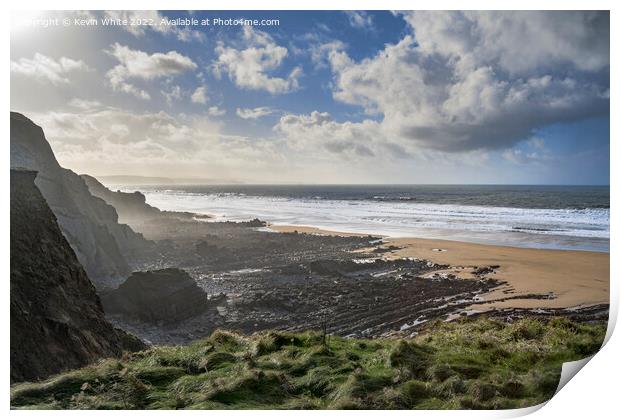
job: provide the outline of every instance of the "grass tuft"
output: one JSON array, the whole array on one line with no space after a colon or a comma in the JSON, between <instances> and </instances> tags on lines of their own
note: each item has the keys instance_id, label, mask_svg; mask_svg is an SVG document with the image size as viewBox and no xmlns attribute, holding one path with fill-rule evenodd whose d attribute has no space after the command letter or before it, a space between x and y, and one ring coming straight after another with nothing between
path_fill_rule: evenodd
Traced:
<instances>
[{"instance_id":1,"label":"grass tuft","mask_svg":"<svg viewBox=\"0 0 620 420\"><path fill-rule=\"evenodd\" d=\"M125 355L120 359L108 359L80 369L60 374L41 382L16 384L11 387L11 406L15 408L46 409L222 409L226 408L291 409L483 409L527 407L546 401L554 394L559 381L562 362L588 357L599 349L606 331L605 323L578 323L561 318L545 321L525 319L511 324L483 318L475 320L464 319L449 323L432 323L416 338L403 340L385 339L348 339L331 336L328 345L323 344L320 333L265 332L249 336L218 330L209 337L184 346L161 346Z\"/></svg>"}]
</instances>

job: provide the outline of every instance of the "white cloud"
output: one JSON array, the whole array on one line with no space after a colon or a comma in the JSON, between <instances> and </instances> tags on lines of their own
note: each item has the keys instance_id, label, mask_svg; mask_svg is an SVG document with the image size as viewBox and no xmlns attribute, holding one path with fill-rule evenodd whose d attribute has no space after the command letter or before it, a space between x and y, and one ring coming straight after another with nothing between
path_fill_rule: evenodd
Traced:
<instances>
[{"instance_id":1,"label":"white cloud","mask_svg":"<svg viewBox=\"0 0 620 420\"><path fill-rule=\"evenodd\" d=\"M370 120L366 120L360 123L354 123L350 122L340 123L335 122L329 113L314 111L307 115L298 115L288 114L281 117L278 123L274 126L274 130L283 135L290 141L291 145L301 149L320 151L325 150L338 154L352 154L358 156L372 156L376 154L373 150L376 146L375 142L380 139L378 123Z\"/></svg>"},{"instance_id":2,"label":"white cloud","mask_svg":"<svg viewBox=\"0 0 620 420\"><path fill-rule=\"evenodd\" d=\"M112 124L110 127L110 132L114 135L121 139L125 138L130 134L130 130L127 125L121 124Z\"/></svg>"},{"instance_id":3,"label":"white cloud","mask_svg":"<svg viewBox=\"0 0 620 420\"><path fill-rule=\"evenodd\" d=\"M146 91L135 86L127 80L134 79L150 80L165 77L174 76L197 68L197 65L190 58L175 51L170 51L166 53L157 53L151 54L138 50L132 50L131 48L115 43L107 53L116 58L120 63L107 72L106 76L114 90L132 94L142 99L150 99L150 95Z\"/></svg>"},{"instance_id":4,"label":"white cloud","mask_svg":"<svg viewBox=\"0 0 620 420\"><path fill-rule=\"evenodd\" d=\"M239 87L254 90L264 90L272 94L281 94L299 89L299 78L302 72L300 67L295 67L285 78L281 77L270 76L269 73L280 68L288 54L287 48L277 45L269 35L263 32L256 30L249 26L245 26L243 30L243 37L244 45L238 49L229 47L220 42L216 48L217 58L213 65L214 74L219 77L225 74Z\"/></svg>"},{"instance_id":5,"label":"white cloud","mask_svg":"<svg viewBox=\"0 0 620 420\"><path fill-rule=\"evenodd\" d=\"M343 51L331 48L327 54L334 76L333 98L348 104L360 106L366 114L375 116L380 127L378 137L409 147L453 151L507 148L528 137L539 127L563 121L569 121L609 113L608 88L608 20L589 12L571 12L568 22L573 26L568 28L561 22L565 15L538 13L530 20L531 14L524 12L500 13L416 12L405 17L412 24L415 35L406 35L396 44L388 45L375 56L356 62ZM500 50L491 46L500 33L513 34L502 37ZM331 132L320 133L327 137L341 135L341 130L334 125ZM490 22L499 22L507 29L503 32ZM519 29L525 25L529 32L528 37ZM540 36L542 46L537 43L535 36ZM553 51L554 44L560 46L558 51Z\"/></svg>"},{"instance_id":6,"label":"white cloud","mask_svg":"<svg viewBox=\"0 0 620 420\"><path fill-rule=\"evenodd\" d=\"M332 40L321 43L316 43L310 46L309 50L311 59L319 69L327 66L331 57L341 51L345 50L346 44L338 40Z\"/></svg>"},{"instance_id":7,"label":"white cloud","mask_svg":"<svg viewBox=\"0 0 620 420\"><path fill-rule=\"evenodd\" d=\"M289 147L311 162L328 162L331 166L352 165L358 168L365 168L366 174L380 172L380 167L394 168L395 174L393 179L402 181L401 175L414 167L418 169L416 182L435 182L446 179L445 174L453 174L452 169L472 168L475 173L489 166L489 153L482 151L468 151L457 154L417 148L409 142L403 143L394 138L388 136L381 122L369 119L358 122L336 122L328 112L313 111L309 114L296 115L288 114L282 116L272 130L285 138ZM357 183L362 178L377 182L371 177L366 179L363 170L358 175ZM343 179L339 173L335 172L332 179ZM442 167L442 174L432 173Z\"/></svg>"},{"instance_id":8,"label":"white cloud","mask_svg":"<svg viewBox=\"0 0 620 420\"><path fill-rule=\"evenodd\" d=\"M236 108L236 115L243 119L258 119L268 115L272 115L275 111L268 107L258 107L253 109L241 108Z\"/></svg>"},{"instance_id":9,"label":"white cloud","mask_svg":"<svg viewBox=\"0 0 620 420\"><path fill-rule=\"evenodd\" d=\"M569 65L579 70L592 71L601 70L609 65L609 14L604 12L553 11L486 12L434 12L420 11L405 14L405 19L415 30L416 38L420 43L420 49L426 54L435 54L452 57L464 71L476 65L494 65L511 74L521 74L560 65Z\"/></svg>"},{"instance_id":10,"label":"white cloud","mask_svg":"<svg viewBox=\"0 0 620 420\"><path fill-rule=\"evenodd\" d=\"M506 150L502 152L501 156L506 160L514 164L519 165L537 164L546 163L552 159L548 154L543 154L536 152L527 152L523 150L515 148L506 149Z\"/></svg>"},{"instance_id":11,"label":"white cloud","mask_svg":"<svg viewBox=\"0 0 620 420\"><path fill-rule=\"evenodd\" d=\"M217 106L212 106L207 109L208 115L216 117L225 115L226 114L226 110L224 109L222 109Z\"/></svg>"},{"instance_id":12,"label":"white cloud","mask_svg":"<svg viewBox=\"0 0 620 420\"><path fill-rule=\"evenodd\" d=\"M347 16L350 23L352 27L360 29L373 29L373 20L371 15L364 11L346 11L345 13Z\"/></svg>"},{"instance_id":13,"label":"white cloud","mask_svg":"<svg viewBox=\"0 0 620 420\"><path fill-rule=\"evenodd\" d=\"M516 165L541 164L547 164L555 158L546 147L544 139L534 137L522 143L522 144L512 148L504 150L501 155L504 159Z\"/></svg>"},{"instance_id":14,"label":"white cloud","mask_svg":"<svg viewBox=\"0 0 620 420\"><path fill-rule=\"evenodd\" d=\"M544 139L537 137L531 138L533 139L528 140L528 142L534 149L541 150L546 150L546 145Z\"/></svg>"},{"instance_id":15,"label":"white cloud","mask_svg":"<svg viewBox=\"0 0 620 420\"><path fill-rule=\"evenodd\" d=\"M250 173L254 171L269 171L275 160L282 159L276 141L223 134L221 124L205 116L193 115L174 116L165 112L139 112L106 106L88 113L68 110L39 114L28 114L34 122L42 126L61 164L81 173L100 174L133 174L156 175L166 171L178 177L194 176L238 179L240 166ZM117 156L124 156L121 161Z\"/></svg>"},{"instance_id":16,"label":"white cloud","mask_svg":"<svg viewBox=\"0 0 620 420\"><path fill-rule=\"evenodd\" d=\"M170 90L166 91L162 90L161 93L164 97L166 101L166 103L170 106L172 103L181 99L183 95L180 86L176 85L172 86Z\"/></svg>"},{"instance_id":17,"label":"white cloud","mask_svg":"<svg viewBox=\"0 0 620 420\"><path fill-rule=\"evenodd\" d=\"M149 30L167 35L174 35L180 41L188 42L193 40L200 41L205 41L205 35L201 32L189 28L166 24L162 22L165 18L162 14L155 10L144 10L126 11L115 10L103 12L107 18L125 20L128 22L139 20L138 21L152 22L152 25L123 25L120 27L137 37L142 37Z\"/></svg>"},{"instance_id":18,"label":"white cloud","mask_svg":"<svg viewBox=\"0 0 620 420\"><path fill-rule=\"evenodd\" d=\"M77 98L75 98L70 101L69 102L69 106L86 111L96 108L99 108L103 105L98 101L94 100L88 100Z\"/></svg>"},{"instance_id":19,"label":"white cloud","mask_svg":"<svg viewBox=\"0 0 620 420\"><path fill-rule=\"evenodd\" d=\"M70 80L66 77L68 73L79 71L86 71L90 68L81 60L76 60L65 57L61 57L57 60L39 53L35 53L32 59L22 57L19 60L10 62L11 73L17 74L33 78L42 81L46 81L56 85L61 84L68 84Z\"/></svg>"},{"instance_id":20,"label":"white cloud","mask_svg":"<svg viewBox=\"0 0 620 420\"><path fill-rule=\"evenodd\" d=\"M204 86L200 86L192 93L191 98L191 102L193 103L202 104L206 104L207 102L206 87Z\"/></svg>"}]
</instances>

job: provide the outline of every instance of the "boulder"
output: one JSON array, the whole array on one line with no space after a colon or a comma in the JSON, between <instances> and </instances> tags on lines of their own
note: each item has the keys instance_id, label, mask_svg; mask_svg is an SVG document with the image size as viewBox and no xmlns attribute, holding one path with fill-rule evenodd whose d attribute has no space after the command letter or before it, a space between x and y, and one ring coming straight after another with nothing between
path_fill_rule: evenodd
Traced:
<instances>
[{"instance_id":1,"label":"boulder","mask_svg":"<svg viewBox=\"0 0 620 420\"><path fill-rule=\"evenodd\" d=\"M196 283L194 279L185 271L174 268L169 268L160 270L141 272L135 272L123 283L117 289L102 292L101 296L104 309L107 313L120 315L127 319L135 320L152 323L174 323L191 318L204 312L208 306L208 296Z\"/></svg>"}]
</instances>

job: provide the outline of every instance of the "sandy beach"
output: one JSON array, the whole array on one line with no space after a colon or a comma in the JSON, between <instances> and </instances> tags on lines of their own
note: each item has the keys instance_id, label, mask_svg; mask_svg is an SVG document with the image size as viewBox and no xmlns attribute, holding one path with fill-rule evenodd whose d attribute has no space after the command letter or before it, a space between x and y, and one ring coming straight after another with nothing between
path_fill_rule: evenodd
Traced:
<instances>
[{"instance_id":1,"label":"sandy beach","mask_svg":"<svg viewBox=\"0 0 620 420\"><path fill-rule=\"evenodd\" d=\"M589 306L609 303L610 258L608 253L583 251L574 251L522 248L479 244L445 240L410 238L385 238L384 242L399 248L385 254L387 258L412 257L429 260L439 264L451 265L450 269L441 271L447 273L452 273L461 278L471 278L474 267L499 266L490 277L505 281L508 283L483 296L485 303L472 305L470 309L481 310L512 308L569 308L579 306ZM312 227L290 226L270 226L274 231L309 233L327 235L360 235L341 232L333 232ZM513 299L523 295L546 295L550 299L542 299L538 297Z\"/></svg>"}]
</instances>

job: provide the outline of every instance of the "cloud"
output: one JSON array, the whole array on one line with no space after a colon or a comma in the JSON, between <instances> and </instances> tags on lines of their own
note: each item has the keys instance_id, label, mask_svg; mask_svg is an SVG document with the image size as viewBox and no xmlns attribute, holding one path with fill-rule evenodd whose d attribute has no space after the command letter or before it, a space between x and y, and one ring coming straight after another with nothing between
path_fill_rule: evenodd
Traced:
<instances>
[{"instance_id":1,"label":"cloud","mask_svg":"<svg viewBox=\"0 0 620 420\"><path fill-rule=\"evenodd\" d=\"M488 65L492 64L511 74L527 74L533 71L567 65L583 71L599 71L609 66L609 12L554 11L484 12L430 12L422 11L405 13L404 18L414 28L416 37L420 42L420 49L426 54L435 54L452 57L463 70L471 70L473 66Z\"/></svg>"},{"instance_id":2,"label":"cloud","mask_svg":"<svg viewBox=\"0 0 620 420\"><path fill-rule=\"evenodd\" d=\"M148 30L166 35L174 35L179 41L188 42L194 40L203 42L206 38L202 32L183 27L183 28L167 24L162 24L162 20L166 19L162 14L155 10L127 11L114 10L104 12L105 17L112 19L120 19L129 22L137 20L141 21L152 22L152 25L122 25L121 28L137 37L143 37Z\"/></svg>"},{"instance_id":3,"label":"cloud","mask_svg":"<svg viewBox=\"0 0 620 420\"><path fill-rule=\"evenodd\" d=\"M176 85L172 86L170 90L166 91L162 90L161 93L164 97L166 101L166 103L170 106L172 103L181 99L183 95L180 86Z\"/></svg>"},{"instance_id":4,"label":"cloud","mask_svg":"<svg viewBox=\"0 0 620 420\"><path fill-rule=\"evenodd\" d=\"M373 30L374 28L373 23L373 19L371 15L364 11L345 11L344 13L346 14L350 24L353 27L359 29Z\"/></svg>"},{"instance_id":5,"label":"cloud","mask_svg":"<svg viewBox=\"0 0 620 420\"><path fill-rule=\"evenodd\" d=\"M268 75L269 73L280 68L288 54L287 48L277 45L269 35L263 32L256 30L246 25L243 29L243 45L238 49L226 46L220 42L215 50L218 56L213 65L214 74L219 78L225 73L238 87L253 90L264 90L272 94L282 94L299 89L299 78L302 73L301 67L295 67L285 78Z\"/></svg>"},{"instance_id":6,"label":"cloud","mask_svg":"<svg viewBox=\"0 0 620 420\"><path fill-rule=\"evenodd\" d=\"M335 182L343 182L345 168L358 167L365 181L399 181L401 175L431 173L424 181L479 181L483 178L460 178L461 166L480 164L480 173L487 171L486 182L520 180L536 168L558 169L576 151L597 147L605 141L605 117L575 126L588 135L576 136L563 146L558 130L540 129L549 125L609 114L609 24L605 14L593 12L491 12L419 12L396 15L403 19L398 37L382 38L389 44L366 43L351 35L346 16L339 12L333 15L342 25L329 31L313 22L293 33L269 30L269 35L254 28L216 34L210 49L186 48L172 34L158 34L146 27L132 35L123 29L95 30L62 29L33 33L30 43L16 43L12 64L12 108L28 113L56 112L49 138L67 166L87 169L95 163L100 174L107 171L101 162L111 165L113 159L102 154L130 156L127 168L133 169L160 160L164 166L179 157L179 172L186 170L185 162L195 162L195 175L207 166L198 165L199 156L217 167L216 156L229 161L237 159L244 171L247 163L268 158L273 149L265 146L258 151L244 136L226 136L225 132L260 137L266 127L276 125L266 140L287 157L287 165L303 167L306 175L294 178L299 181L314 176L322 161ZM380 168L389 166L395 175L373 180ZM235 157L225 151L226 141L243 150ZM312 74L306 77L295 76L294 69L299 65ZM115 89L154 101L141 103ZM224 83L211 83L211 71L218 72ZM602 146L597 162L604 166L607 149ZM274 179L286 172L280 166L270 169ZM284 98L269 96L300 89L304 89ZM548 148L541 139L530 140L549 133ZM502 175L504 168L520 175ZM106 103L129 108L121 110L110 107ZM88 49L76 49L78 44L93 46ZM267 117L268 109L265 104L277 110ZM298 114L283 114L283 107ZM221 55L238 59L227 62ZM410 177L399 182L420 181ZM34 44L46 49L31 49ZM313 65L324 69L314 72Z\"/></svg>"},{"instance_id":7,"label":"cloud","mask_svg":"<svg viewBox=\"0 0 620 420\"><path fill-rule=\"evenodd\" d=\"M192 93L191 98L191 102L193 103L202 104L207 104L206 87L204 86L200 86Z\"/></svg>"},{"instance_id":8,"label":"cloud","mask_svg":"<svg viewBox=\"0 0 620 420\"><path fill-rule=\"evenodd\" d=\"M170 51L166 53L157 53L151 54L138 50L132 50L131 48L115 43L107 53L117 59L120 63L107 72L106 76L114 90L132 94L137 97L143 99L150 99L150 95L146 91L135 86L127 80L133 79L150 80L165 77L171 77L191 70L195 70L198 66L190 58L175 51Z\"/></svg>"},{"instance_id":9,"label":"cloud","mask_svg":"<svg viewBox=\"0 0 620 420\"><path fill-rule=\"evenodd\" d=\"M512 148L504 150L501 155L504 159L516 165L524 165L537 164L535 165L548 164L556 158L551 153L546 147L544 139L534 137L522 143L522 144Z\"/></svg>"},{"instance_id":10,"label":"cloud","mask_svg":"<svg viewBox=\"0 0 620 420\"><path fill-rule=\"evenodd\" d=\"M550 13L506 12L416 12L404 16L413 31L394 44L389 44L374 57L354 61L345 51L330 49L327 55L334 77L333 97L340 102L358 106L376 122L377 132L374 141L398 143L401 147L456 152L479 150L506 149L531 136L538 128L563 121L572 121L609 113L609 18L607 13L585 12ZM343 135L358 123L345 122L322 125L321 134L326 143L332 138L344 143ZM363 138L350 137L349 142L364 142Z\"/></svg>"},{"instance_id":11,"label":"cloud","mask_svg":"<svg viewBox=\"0 0 620 420\"><path fill-rule=\"evenodd\" d=\"M85 111L88 111L96 108L100 108L102 105L99 101L93 100L88 100L77 98L73 98L75 99L70 100L68 104L72 107Z\"/></svg>"},{"instance_id":12,"label":"cloud","mask_svg":"<svg viewBox=\"0 0 620 420\"><path fill-rule=\"evenodd\" d=\"M65 57L61 57L57 60L39 53L35 53L33 59L23 58L23 57L16 61L11 61L10 64L11 73L17 74L33 78L40 81L49 82L55 85L62 84L67 84L71 81L65 76L69 73L77 71L86 71L90 68L81 60L76 60Z\"/></svg>"},{"instance_id":13,"label":"cloud","mask_svg":"<svg viewBox=\"0 0 620 420\"><path fill-rule=\"evenodd\" d=\"M337 53L346 49L346 44L338 40L332 40L324 42L312 44L309 48L311 61L315 64L317 68L323 68L328 66L329 62L331 56Z\"/></svg>"},{"instance_id":14,"label":"cloud","mask_svg":"<svg viewBox=\"0 0 620 420\"><path fill-rule=\"evenodd\" d=\"M268 115L272 115L275 111L268 107L258 107L253 109L241 108L236 108L236 115L243 119L258 119Z\"/></svg>"},{"instance_id":15,"label":"cloud","mask_svg":"<svg viewBox=\"0 0 620 420\"><path fill-rule=\"evenodd\" d=\"M379 128L377 122L366 120L360 123L354 123L350 122L340 123L335 122L330 114L326 112L313 111L309 114L297 115L291 114L283 115L273 129L283 135L290 141L292 146L302 149L318 151L319 153L323 150L342 155L369 156L375 156L374 148Z\"/></svg>"},{"instance_id":16,"label":"cloud","mask_svg":"<svg viewBox=\"0 0 620 420\"><path fill-rule=\"evenodd\" d=\"M226 114L226 110L224 109L222 109L217 106L210 106L207 111L208 115L216 117L225 115Z\"/></svg>"},{"instance_id":17,"label":"cloud","mask_svg":"<svg viewBox=\"0 0 620 420\"><path fill-rule=\"evenodd\" d=\"M142 112L106 106L87 113L69 109L42 114L30 113L29 117L43 128L61 164L78 172L94 174L133 174L156 175L163 170L181 177L199 174L203 177L214 176L218 178L238 179L240 166L249 171L267 171L275 161L282 158L276 141L223 134L221 123L200 115L186 115L174 116L165 112ZM120 162L117 156L124 156Z\"/></svg>"}]
</instances>

